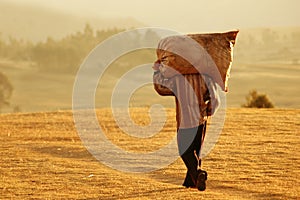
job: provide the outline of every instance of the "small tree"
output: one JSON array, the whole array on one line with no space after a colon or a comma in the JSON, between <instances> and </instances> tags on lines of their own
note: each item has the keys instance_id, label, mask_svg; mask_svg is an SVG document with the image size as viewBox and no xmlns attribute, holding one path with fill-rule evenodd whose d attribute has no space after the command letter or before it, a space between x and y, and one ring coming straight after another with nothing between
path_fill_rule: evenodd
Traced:
<instances>
[{"instance_id":1,"label":"small tree","mask_svg":"<svg viewBox=\"0 0 300 200\"><path fill-rule=\"evenodd\" d=\"M274 108L274 105L266 94L257 94L259 93L255 90L251 90L247 96L246 97L246 103L242 105L242 107L251 108Z\"/></svg>"}]
</instances>

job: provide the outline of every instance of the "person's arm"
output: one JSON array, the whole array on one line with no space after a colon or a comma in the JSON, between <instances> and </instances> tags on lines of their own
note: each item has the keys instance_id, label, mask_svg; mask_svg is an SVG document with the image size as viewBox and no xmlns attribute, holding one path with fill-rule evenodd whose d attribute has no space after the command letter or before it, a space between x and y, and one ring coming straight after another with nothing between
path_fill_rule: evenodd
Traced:
<instances>
[{"instance_id":1,"label":"person's arm","mask_svg":"<svg viewBox=\"0 0 300 200\"><path fill-rule=\"evenodd\" d=\"M161 71L155 71L153 76L153 80L154 88L159 95L164 96L174 96L174 94L172 90L174 88L174 84L172 79L168 79L164 78L164 76L159 72Z\"/></svg>"},{"instance_id":2,"label":"person's arm","mask_svg":"<svg viewBox=\"0 0 300 200\"><path fill-rule=\"evenodd\" d=\"M218 87L220 87L218 84L213 81L213 79L206 75L203 76L203 77L207 86L208 92L204 98L205 98L204 100L207 105L207 112L208 116L210 116L214 115L219 108L220 106L220 101L221 103L220 97L218 91L219 91Z\"/></svg>"}]
</instances>

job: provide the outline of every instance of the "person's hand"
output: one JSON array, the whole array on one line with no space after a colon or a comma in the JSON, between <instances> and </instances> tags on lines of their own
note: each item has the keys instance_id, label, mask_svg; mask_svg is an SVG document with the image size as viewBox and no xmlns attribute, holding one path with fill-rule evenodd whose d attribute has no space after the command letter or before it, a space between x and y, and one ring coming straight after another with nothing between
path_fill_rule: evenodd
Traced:
<instances>
[{"instance_id":1,"label":"person's hand","mask_svg":"<svg viewBox=\"0 0 300 200\"><path fill-rule=\"evenodd\" d=\"M152 67L154 71L158 71L160 66L160 62L158 61L156 61Z\"/></svg>"}]
</instances>

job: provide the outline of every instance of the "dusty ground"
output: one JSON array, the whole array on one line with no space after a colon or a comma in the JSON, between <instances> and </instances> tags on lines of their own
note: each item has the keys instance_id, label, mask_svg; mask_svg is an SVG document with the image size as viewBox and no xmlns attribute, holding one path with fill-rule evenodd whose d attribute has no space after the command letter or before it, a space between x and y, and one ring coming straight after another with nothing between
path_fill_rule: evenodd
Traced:
<instances>
[{"instance_id":1,"label":"dusty ground","mask_svg":"<svg viewBox=\"0 0 300 200\"><path fill-rule=\"evenodd\" d=\"M299 144L300 110L268 109L228 109L224 130L212 152L203 160L203 168L207 170L209 174L206 192L200 192L194 189L185 189L181 184L186 170L180 158L169 166L158 171L140 174L120 172L109 168L97 161L86 149L82 144L75 129L71 112L64 111L47 113L7 114L0 115L0 155L0 199L156 199L300 199L300 153ZM105 119L101 126L111 133L108 138L121 147L129 150L136 151L147 145L151 149L173 137L175 128L174 112L169 111L170 119L161 133L151 139L150 143L148 139L137 141L126 135L120 133L114 122L110 121L110 113L101 109L98 113L99 118ZM139 109L135 109L133 115L139 124L148 123L149 119L141 114Z\"/></svg>"}]
</instances>

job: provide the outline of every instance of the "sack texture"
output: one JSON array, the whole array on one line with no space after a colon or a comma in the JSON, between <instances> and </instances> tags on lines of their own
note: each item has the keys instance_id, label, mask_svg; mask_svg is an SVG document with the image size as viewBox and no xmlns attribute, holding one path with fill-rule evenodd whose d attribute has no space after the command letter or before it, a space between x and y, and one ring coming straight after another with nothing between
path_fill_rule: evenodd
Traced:
<instances>
[{"instance_id":1,"label":"sack texture","mask_svg":"<svg viewBox=\"0 0 300 200\"><path fill-rule=\"evenodd\" d=\"M231 66L233 58L233 48L235 44L236 38L239 31L235 31L221 33L193 34L188 34L185 36L171 36L167 38L161 40L158 46L157 50L157 54L158 60L182 74L187 74L202 73L210 76L220 85L223 90L227 91L227 84L230 73ZM195 47L195 44L187 39L191 38L197 43L198 47ZM199 51L199 45L202 47ZM211 58L208 59L208 54ZM215 75L219 72L218 76Z\"/></svg>"}]
</instances>

